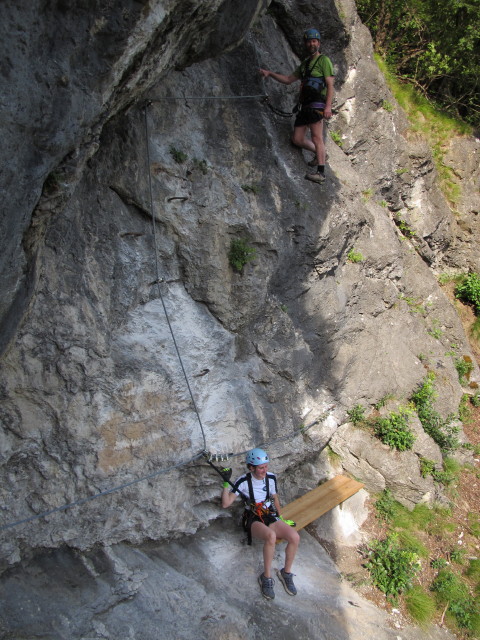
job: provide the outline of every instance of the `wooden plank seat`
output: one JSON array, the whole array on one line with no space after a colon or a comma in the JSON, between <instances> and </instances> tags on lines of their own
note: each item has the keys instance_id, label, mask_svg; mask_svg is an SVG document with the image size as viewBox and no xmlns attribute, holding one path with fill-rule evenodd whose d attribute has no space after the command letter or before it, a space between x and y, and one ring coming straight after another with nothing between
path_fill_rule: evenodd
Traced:
<instances>
[{"instance_id":1,"label":"wooden plank seat","mask_svg":"<svg viewBox=\"0 0 480 640\"><path fill-rule=\"evenodd\" d=\"M296 524L294 528L299 531L312 522L331 509L340 504L363 488L364 484L342 475L340 475L331 479L292 502L282 507L281 512L282 517L287 520L293 520Z\"/></svg>"}]
</instances>

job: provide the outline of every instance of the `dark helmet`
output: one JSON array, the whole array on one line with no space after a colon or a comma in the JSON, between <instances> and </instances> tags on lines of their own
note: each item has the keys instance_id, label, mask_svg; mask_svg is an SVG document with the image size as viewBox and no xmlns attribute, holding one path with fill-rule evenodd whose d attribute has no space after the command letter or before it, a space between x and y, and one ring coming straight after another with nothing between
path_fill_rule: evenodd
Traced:
<instances>
[{"instance_id":1,"label":"dark helmet","mask_svg":"<svg viewBox=\"0 0 480 640\"><path fill-rule=\"evenodd\" d=\"M322 39L318 30L313 28L310 28L305 31L303 35L303 38L305 42L312 39L316 39L320 41Z\"/></svg>"}]
</instances>

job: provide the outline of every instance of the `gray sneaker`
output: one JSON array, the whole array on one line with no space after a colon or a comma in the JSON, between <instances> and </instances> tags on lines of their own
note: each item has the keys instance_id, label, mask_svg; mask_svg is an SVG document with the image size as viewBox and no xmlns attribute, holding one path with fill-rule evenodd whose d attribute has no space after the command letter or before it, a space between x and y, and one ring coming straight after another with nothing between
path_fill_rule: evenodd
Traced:
<instances>
[{"instance_id":1,"label":"gray sneaker","mask_svg":"<svg viewBox=\"0 0 480 640\"><path fill-rule=\"evenodd\" d=\"M321 184L326 181L325 180L325 175L318 172L314 172L316 173L309 173L305 175L305 179Z\"/></svg>"},{"instance_id":2,"label":"gray sneaker","mask_svg":"<svg viewBox=\"0 0 480 640\"><path fill-rule=\"evenodd\" d=\"M297 594L297 590L294 584L293 579L293 573L287 573L282 569L277 571L277 575L279 579L282 583L285 589L288 594L293 596Z\"/></svg>"},{"instance_id":3,"label":"gray sneaker","mask_svg":"<svg viewBox=\"0 0 480 640\"><path fill-rule=\"evenodd\" d=\"M274 599L275 595L273 587L274 585L274 580L271 578L266 578L262 572L258 579L261 589L262 595L267 599Z\"/></svg>"}]
</instances>

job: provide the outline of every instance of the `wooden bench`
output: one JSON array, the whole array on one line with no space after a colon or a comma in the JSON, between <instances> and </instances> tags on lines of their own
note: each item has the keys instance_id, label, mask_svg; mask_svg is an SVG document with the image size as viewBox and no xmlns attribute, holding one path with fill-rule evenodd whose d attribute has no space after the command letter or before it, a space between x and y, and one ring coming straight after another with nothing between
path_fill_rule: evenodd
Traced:
<instances>
[{"instance_id":1,"label":"wooden bench","mask_svg":"<svg viewBox=\"0 0 480 640\"><path fill-rule=\"evenodd\" d=\"M328 511L340 504L363 488L364 484L342 475L340 475L331 479L312 490L296 500L281 508L281 513L282 517L287 520L293 520L296 524L294 528L299 531Z\"/></svg>"}]
</instances>

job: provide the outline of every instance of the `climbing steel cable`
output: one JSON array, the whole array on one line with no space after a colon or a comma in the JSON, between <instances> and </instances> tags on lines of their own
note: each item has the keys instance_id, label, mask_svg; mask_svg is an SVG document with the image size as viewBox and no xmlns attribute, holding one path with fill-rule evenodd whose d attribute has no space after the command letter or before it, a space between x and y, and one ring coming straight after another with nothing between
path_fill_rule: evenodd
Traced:
<instances>
[{"instance_id":1,"label":"climbing steel cable","mask_svg":"<svg viewBox=\"0 0 480 640\"><path fill-rule=\"evenodd\" d=\"M204 428L201 419L187 375L184 366L183 362L169 317L160 286L161 278L158 259L156 228L153 201L153 194L151 173L150 150L150 142L148 122L148 104L145 104L144 109L146 144L147 167L150 201L150 207L152 219L152 231L154 243L156 278L156 283L159 296L177 355L185 380L186 384L192 403L195 412L198 420L203 439L204 449L207 450L206 438Z\"/></svg>"},{"instance_id":2,"label":"climbing steel cable","mask_svg":"<svg viewBox=\"0 0 480 640\"><path fill-rule=\"evenodd\" d=\"M131 481L115 486L82 499L65 504L29 517L8 523L4 525L0 526L0 531L6 530L38 519L43 518L55 513L65 511L76 506L79 506L99 498L113 493L134 485L147 480L152 479L160 475L190 463L204 456L204 452L200 452L188 460L166 468L161 469Z\"/></svg>"}]
</instances>

